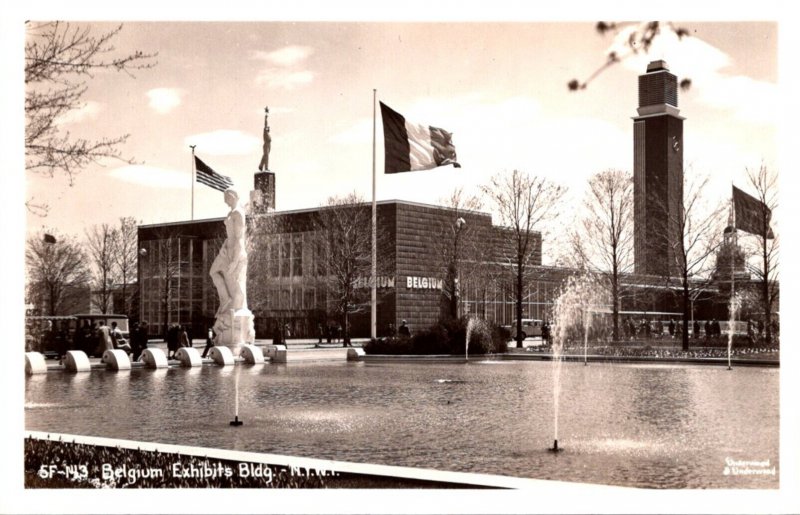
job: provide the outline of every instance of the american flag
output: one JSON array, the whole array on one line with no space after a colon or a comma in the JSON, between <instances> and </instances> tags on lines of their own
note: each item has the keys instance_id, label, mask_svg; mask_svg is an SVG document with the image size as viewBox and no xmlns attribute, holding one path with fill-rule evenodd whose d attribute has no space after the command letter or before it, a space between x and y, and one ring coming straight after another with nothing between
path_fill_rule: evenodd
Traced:
<instances>
[{"instance_id":1,"label":"american flag","mask_svg":"<svg viewBox=\"0 0 800 515\"><path fill-rule=\"evenodd\" d=\"M233 182L230 177L225 176L216 172L195 155L196 173L196 178L197 182L204 184L222 192L233 186Z\"/></svg>"}]
</instances>

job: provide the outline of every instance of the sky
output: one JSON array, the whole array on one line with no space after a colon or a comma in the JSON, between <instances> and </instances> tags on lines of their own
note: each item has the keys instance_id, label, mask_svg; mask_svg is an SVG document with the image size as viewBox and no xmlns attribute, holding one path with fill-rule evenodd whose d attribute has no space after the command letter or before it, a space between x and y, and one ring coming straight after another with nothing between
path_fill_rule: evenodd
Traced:
<instances>
[{"instance_id":1,"label":"sky","mask_svg":"<svg viewBox=\"0 0 800 515\"><path fill-rule=\"evenodd\" d=\"M109 159L88 167L73 180L26 173L25 198L50 205L48 216L28 215L25 231L51 230L80 236L95 223L115 223L122 216L132 216L145 224L220 217L227 212L221 193L196 183L192 213L192 150L213 169L230 177L246 198L260 159L264 107L269 106L272 143L269 169L276 174L277 210L312 208L353 191L371 200L373 95L414 122L440 127L452 132L461 168L443 167L428 171L384 176L380 111L377 115L377 200L397 199L437 204L458 186L473 194L495 174L517 169L548 178L569 188L563 211L573 212L583 197L588 177L607 168L632 169L632 120L637 108L637 79L650 60L665 59L675 75L692 79L692 89L679 93L679 109L685 118L684 161L688 175L710 175L709 198L721 200L729 196L731 181L744 188L746 168L777 165L778 24L774 22L680 22L692 35L680 41L670 33L658 38L648 55L634 55L596 77L584 91L568 91L567 81L588 78L627 34L600 36L591 22L386 22L126 22L115 42L118 56L135 51L158 52L155 68L134 72L135 79L124 73L101 72L88 82L83 106L60 121L60 128L76 136L97 139L131 134L119 151L135 165ZM97 34L113 28L116 23L89 23Z\"/></svg>"}]
</instances>

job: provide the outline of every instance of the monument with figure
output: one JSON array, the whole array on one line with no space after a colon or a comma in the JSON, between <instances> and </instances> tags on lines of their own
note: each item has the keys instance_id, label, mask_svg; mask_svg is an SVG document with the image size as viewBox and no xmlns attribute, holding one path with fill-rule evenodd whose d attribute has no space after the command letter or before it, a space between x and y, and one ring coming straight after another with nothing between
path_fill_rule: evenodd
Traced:
<instances>
[{"instance_id":1,"label":"monument with figure","mask_svg":"<svg viewBox=\"0 0 800 515\"><path fill-rule=\"evenodd\" d=\"M268 122L269 111L268 107L265 107L265 111L263 137L262 158L259 165L259 171L269 171L269 156L271 149L271 139L270 130Z\"/></svg>"},{"instance_id":2,"label":"monument with figure","mask_svg":"<svg viewBox=\"0 0 800 515\"><path fill-rule=\"evenodd\" d=\"M214 344L237 347L243 344L253 343L255 339L253 316L247 306L246 287L247 265L247 255L245 239L245 212L239 201L239 194L232 187L224 192L225 203L231 208L225 220L226 238L210 269L210 275L218 293L220 304L216 314L214 329L216 335Z\"/></svg>"},{"instance_id":3,"label":"monument with figure","mask_svg":"<svg viewBox=\"0 0 800 515\"><path fill-rule=\"evenodd\" d=\"M269 109L267 105L265 109L263 133L263 148L262 157L258 167L259 171L254 174L254 191L251 192L250 205L251 212L256 213L263 213L275 210L275 174L269 168L269 161L272 141L269 124Z\"/></svg>"}]
</instances>

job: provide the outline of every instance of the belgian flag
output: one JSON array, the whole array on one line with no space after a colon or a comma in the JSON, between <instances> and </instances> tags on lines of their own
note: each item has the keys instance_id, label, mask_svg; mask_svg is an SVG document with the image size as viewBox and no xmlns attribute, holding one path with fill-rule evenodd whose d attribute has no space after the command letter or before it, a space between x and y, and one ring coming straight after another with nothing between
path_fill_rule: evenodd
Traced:
<instances>
[{"instance_id":1,"label":"belgian flag","mask_svg":"<svg viewBox=\"0 0 800 515\"><path fill-rule=\"evenodd\" d=\"M395 173L430 169L451 164L456 168L460 168L456 155L451 133L440 128L418 124L410 122L402 115L380 102L384 136L385 160L384 174Z\"/></svg>"}]
</instances>

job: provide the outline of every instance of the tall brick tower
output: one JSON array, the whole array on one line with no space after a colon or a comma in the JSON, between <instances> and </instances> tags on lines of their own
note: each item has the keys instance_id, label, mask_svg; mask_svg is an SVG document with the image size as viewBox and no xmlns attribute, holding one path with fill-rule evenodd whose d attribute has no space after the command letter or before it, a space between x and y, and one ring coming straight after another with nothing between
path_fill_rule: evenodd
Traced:
<instances>
[{"instance_id":1,"label":"tall brick tower","mask_svg":"<svg viewBox=\"0 0 800 515\"><path fill-rule=\"evenodd\" d=\"M674 245L680 241L679 219L681 215L683 191L683 117L679 115L677 77L670 73L666 63L660 60L649 63L645 74L638 77L638 116L633 118L634 146L634 267L636 274L673 275L676 271L675 250Z\"/></svg>"}]
</instances>

